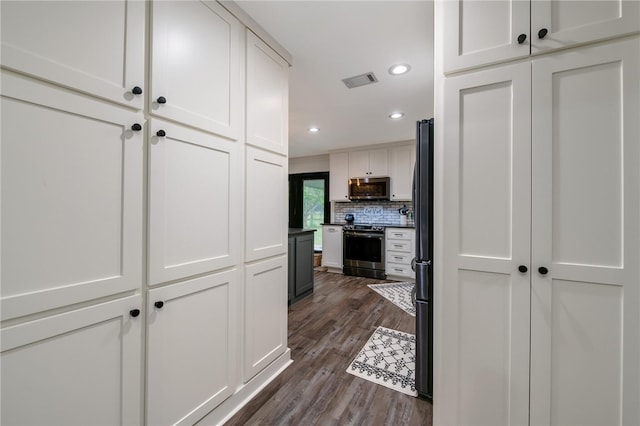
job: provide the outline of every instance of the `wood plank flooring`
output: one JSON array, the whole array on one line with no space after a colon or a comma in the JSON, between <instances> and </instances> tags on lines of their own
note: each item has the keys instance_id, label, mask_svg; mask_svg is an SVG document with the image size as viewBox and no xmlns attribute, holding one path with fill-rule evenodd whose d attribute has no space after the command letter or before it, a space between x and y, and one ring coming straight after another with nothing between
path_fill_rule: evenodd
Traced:
<instances>
[{"instance_id":1,"label":"wood plank flooring","mask_svg":"<svg viewBox=\"0 0 640 426\"><path fill-rule=\"evenodd\" d=\"M368 284L381 283L385 281L315 271L315 294L289 307L289 330L288 341L294 363L225 424L235 425L432 425L432 405L429 401L409 396L346 373L347 367L377 327L382 326L404 332L415 334L415 318L368 288Z\"/></svg>"}]
</instances>

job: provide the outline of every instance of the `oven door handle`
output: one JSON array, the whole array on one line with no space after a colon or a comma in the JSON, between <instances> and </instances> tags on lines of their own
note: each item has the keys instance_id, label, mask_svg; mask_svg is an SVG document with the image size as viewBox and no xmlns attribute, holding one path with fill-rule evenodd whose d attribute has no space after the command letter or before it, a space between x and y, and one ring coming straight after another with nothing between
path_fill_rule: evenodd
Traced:
<instances>
[{"instance_id":1,"label":"oven door handle","mask_svg":"<svg viewBox=\"0 0 640 426\"><path fill-rule=\"evenodd\" d=\"M357 237L372 238L383 239L385 235L367 233L349 232L345 232L344 235L346 237Z\"/></svg>"}]
</instances>

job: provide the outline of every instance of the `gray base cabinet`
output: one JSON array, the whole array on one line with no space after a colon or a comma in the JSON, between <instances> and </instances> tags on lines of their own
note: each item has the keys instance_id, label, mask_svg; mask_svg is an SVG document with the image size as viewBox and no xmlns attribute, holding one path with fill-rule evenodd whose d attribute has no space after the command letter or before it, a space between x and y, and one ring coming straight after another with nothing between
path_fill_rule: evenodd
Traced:
<instances>
[{"instance_id":1,"label":"gray base cabinet","mask_svg":"<svg viewBox=\"0 0 640 426\"><path fill-rule=\"evenodd\" d=\"M289 255L288 266L289 275L288 280L288 295L289 303L292 304L313 292L314 276L313 256L314 252L314 238L313 230L309 231L301 231L294 233L290 232L288 242L288 251Z\"/></svg>"}]
</instances>

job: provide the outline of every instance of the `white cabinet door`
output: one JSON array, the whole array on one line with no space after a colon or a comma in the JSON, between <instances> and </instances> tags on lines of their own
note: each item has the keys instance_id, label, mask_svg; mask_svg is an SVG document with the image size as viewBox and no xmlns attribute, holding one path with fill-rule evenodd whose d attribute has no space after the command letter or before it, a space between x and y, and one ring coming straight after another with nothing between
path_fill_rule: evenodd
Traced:
<instances>
[{"instance_id":1,"label":"white cabinet door","mask_svg":"<svg viewBox=\"0 0 640 426\"><path fill-rule=\"evenodd\" d=\"M202 277L149 291L147 302L148 341L147 356L147 425L167 424L192 425L227 398L234 393L236 384L237 337L239 333L237 327L239 269Z\"/></svg>"},{"instance_id":2,"label":"white cabinet door","mask_svg":"<svg viewBox=\"0 0 640 426\"><path fill-rule=\"evenodd\" d=\"M235 140L240 138L242 131L242 107L244 98L242 88L242 63L241 46L242 28L237 20L216 2L184 1L160 1L151 2L151 82L149 108L152 114L186 124Z\"/></svg>"},{"instance_id":3,"label":"white cabinet door","mask_svg":"<svg viewBox=\"0 0 640 426\"><path fill-rule=\"evenodd\" d=\"M405 146L394 147L389 149L389 172L391 191L391 201L411 201L413 198L413 175L414 171L416 150L414 145L407 145Z\"/></svg>"},{"instance_id":4,"label":"white cabinet door","mask_svg":"<svg viewBox=\"0 0 640 426\"><path fill-rule=\"evenodd\" d=\"M595 0L591 1L551 0L542 1L532 0L531 5L531 53L543 52L550 49L557 49L623 35L640 31L640 2L625 0ZM542 38L538 37L541 30L547 30L548 34Z\"/></svg>"},{"instance_id":5,"label":"white cabinet door","mask_svg":"<svg viewBox=\"0 0 640 426\"><path fill-rule=\"evenodd\" d=\"M129 311L139 310L141 301L139 296L133 296L53 316L3 328L0 332L1 357L0 370L2 401L1 423L8 425L36 424L93 425L103 424L116 425L137 425L142 423L142 382L141 355L142 329L142 316L133 317Z\"/></svg>"},{"instance_id":6,"label":"white cabinet door","mask_svg":"<svg viewBox=\"0 0 640 426\"><path fill-rule=\"evenodd\" d=\"M2 66L77 90L95 95L130 107L143 108L143 95L136 95L131 91L136 85L144 90L145 26L145 2L134 0L115 0L102 2L36 1L4 1L0 2L1 16L1 56Z\"/></svg>"},{"instance_id":7,"label":"white cabinet door","mask_svg":"<svg viewBox=\"0 0 640 426\"><path fill-rule=\"evenodd\" d=\"M338 153L330 154L330 201L349 201L348 196L349 165L349 154L345 152L346 153Z\"/></svg>"},{"instance_id":8,"label":"white cabinet door","mask_svg":"<svg viewBox=\"0 0 640 426\"><path fill-rule=\"evenodd\" d=\"M445 72L469 68L482 64L489 64L512 58L525 57L530 54L529 33L530 6L529 1L515 0L489 0L473 1L453 0L442 3L443 21L447 24L443 26L444 34L443 40L444 68ZM526 39L522 44L518 43L518 37L522 34L526 35Z\"/></svg>"},{"instance_id":9,"label":"white cabinet door","mask_svg":"<svg viewBox=\"0 0 640 426\"><path fill-rule=\"evenodd\" d=\"M247 130L246 143L284 155L288 155L288 64L274 51L254 34L247 29L247 65L246 81L247 93Z\"/></svg>"},{"instance_id":10,"label":"white cabinet door","mask_svg":"<svg viewBox=\"0 0 640 426\"><path fill-rule=\"evenodd\" d=\"M235 142L174 124L154 119L149 122L150 135L149 144L149 283L153 285L238 264L240 260L240 251L242 171L241 147ZM165 136L157 136L158 132L164 132Z\"/></svg>"},{"instance_id":11,"label":"white cabinet door","mask_svg":"<svg viewBox=\"0 0 640 426\"><path fill-rule=\"evenodd\" d=\"M343 258L342 245L343 241L342 226L323 225L322 230L322 239L323 243L322 250L322 266L342 269L343 265Z\"/></svg>"},{"instance_id":12,"label":"white cabinet door","mask_svg":"<svg viewBox=\"0 0 640 426\"><path fill-rule=\"evenodd\" d=\"M460 70L522 57L550 50L563 48L629 34L640 31L640 3L636 1L622 0L604 0L584 1L562 0L534 0L530 1L510 0L488 0L472 1L454 0L443 3L444 31L444 72ZM518 37L524 37L524 41L519 44Z\"/></svg>"},{"instance_id":13,"label":"white cabinet door","mask_svg":"<svg viewBox=\"0 0 640 426\"><path fill-rule=\"evenodd\" d=\"M52 86L40 81L3 70L1 91L2 149L2 265L1 308L3 320L138 288L142 279L143 131L131 131L132 124L144 124L141 114Z\"/></svg>"},{"instance_id":14,"label":"white cabinet door","mask_svg":"<svg viewBox=\"0 0 640 426\"><path fill-rule=\"evenodd\" d=\"M245 233L246 243L246 262L286 253L288 246L287 210L288 188L288 162L286 157L264 151L248 146L246 150L246 229Z\"/></svg>"},{"instance_id":15,"label":"white cabinet door","mask_svg":"<svg viewBox=\"0 0 640 426\"><path fill-rule=\"evenodd\" d=\"M348 168L349 178L360 177L369 177L369 151L353 151L348 153Z\"/></svg>"},{"instance_id":16,"label":"white cabinet door","mask_svg":"<svg viewBox=\"0 0 640 426\"><path fill-rule=\"evenodd\" d=\"M639 371L640 349L638 335L640 328L640 274L637 266L640 255L640 175L637 168L640 155L639 105L640 41L636 39L576 50L533 61L533 180L532 249L531 424L576 424L587 425L640 424L640 375ZM548 269L546 274L541 273L540 267Z\"/></svg>"},{"instance_id":17,"label":"white cabinet door","mask_svg":"<svg viewBox=\"0 0 640 426\"><path fill-rule=\"evenodd\" d=\"M388 176L388 149L373 149L375 150L361 151L353 151L348 153L349 163L349 178L360 177L371 177Z\"/></svg>"},{"instance_id":18,"label":"white cabinet door","mask_svg":"<svg viewBox=\"0 0 640 426\"><path fill-rule=\"evenodd\" d=\"M244 367L244 382L248 381L286 351L287 341L287 255L274 258L252 264L245 267L245 302Z\"/></svg>"},{"instance_id":19,"label":"white cabinet door","mask_svg":"<svg viewBox=\"0 0 640 426\"><path fill-rule=\"evenodd\" d=\"M385 149L374 149L369 151L369 176L376 177L384 177L388 176L389 172L388 163L388 151L385 147Z\"/></svg>"},{"instance_id":20,"label":"white cabinet door","mask_svg":"<svg viewBox=\"0 0 640 426\"><path fill-rule=\"evenodd\" d=\"M444 180L450 185L444 195L444 247L443 276L447 283L446 290L440 296L442 305L447 307L441 321L443 333L447 336L438 352L447 356L441 362L443 374L448 375L447 383L441 384L440 415L443 422L453 424L527 424L529 417L529 362L530 274L518 272L519 265L528 266L530 257L531 125L531 64L524 63L447 79L445 83L445 100L448 106L443 132L448 139L444 147Z\"/></svg>"}]
</instances>

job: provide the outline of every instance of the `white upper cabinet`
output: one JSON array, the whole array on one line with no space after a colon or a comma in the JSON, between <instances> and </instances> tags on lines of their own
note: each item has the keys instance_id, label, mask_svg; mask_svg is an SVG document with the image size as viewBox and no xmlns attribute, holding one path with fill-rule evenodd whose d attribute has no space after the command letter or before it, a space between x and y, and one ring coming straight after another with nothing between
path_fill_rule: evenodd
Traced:
<instances>
[{"instance_id":1,"label":"white upper cabinet","mask_svg":"<svg viewBox=\"0 0 640 426\"><path fill-rule=\"evenodd\" d=\"M353 151L348 153L349 159L349 178L360 177L373 177L388 176L388 151L385 147L384 149L374 149L366 151Z\"/></svg>"},{"instance_id":2,"label":"white upper cabinet","mask_svg":"<svg viewBox=\"0 0 640 426\"><path fill-rule=\"evenodd\" d=\"M133 296L3 328L0 332L0 376L2 395L2 408L0 420L3 425L137 425L142 424L142 373L141 362L143 318L140 311L141 296Z\"/></svg>"},{"instance_id":3,"label":"white upper cabinet","mask_svg":"<svg viewBox=\"0 0 640 426\"><path fill-rule=\"evenodd\" d=\"M241 48L242 28L237 20L216 2L182 1L160 1L151 2L151 75L149 95L149 110L154 115L176 121L237 141L241 136L243 117L242 60Z\"/></svg>"},{"instance_id":4,"label":"white upper cabinet","mask_svg":"<svg viewBox=\"0 0 640 426\"><path fill-rule=\"evenodd\" d=\"M444 16L447 26L443 28L444 34L443 40L444 68L445 72L468 68L482 64L494 63L511 58L525 57L529 55L529 32L530 6L528 0L484 0L474 1L452 0L442 3ZM518 36L523 33L527 37L522 44L518 44Z\"/></svg>"},{"instance_id":5,"label":"white upper cabinet","mask_svg":"<svg viewBox=\"0 0 640 426\"><path fill-rule=\"evenodd\" d=\"M145 25L145 2L136 0L74 2L64 1L4 1L0 2L1 18L1 55L3 67L17 71L121 104L140 109L143 105L144 93ZM143 94L136 94L135 86L141 90Z\"/></svg>"},{"instance_id":6,"label":"white upper cabinet","mask_svg":"<svg viewBox=\"0 0 640 426\"><path fill-rule=\"evenodd\" d=\"M394 201L411 201L413 197L413 176L415 165L416 148L414 144L389 148L389 172L391 192L390 200Z\"/></svg>"},{"instance_id":7,"label":"white upper cabinet","mask_svg":"<svg viewBox=\"0 0 640 426\"><path fill-rule=\"evenodd\" d=\"M527 56L553 49L557 49L605 39L634 32L640 30L640 3L636 1L620 0L607 1L603 0L585 1L561 0L557 1L547 0L523 1L519 0L490 0L470 1L455 0L444 2L443 11L447 25L444 31L444 72L455 71Z\"/></svg>"},{"instance_id":8,"label":"white upper cabinet","mask_svg":"<svg viewBox=\"0 0 640 426\"><path fill-rule=\"evenodd\" d=\"M241 218L240 212L242 187L241 146L226 139L153 118L149 124L150 133L149 144L149 283L153 285L234 265L240 261L240 242Z\"/></svg>"},{"instance_id":9,"label":"white upper cabinet","mask_svg":"<svg viewBox=\"0 0 640 426\"><path fill-rule=\"evenodd\" d=\"M12 318L138 288L142 281L143 183L143 116L133 110L113 105L7 71L3 71L1 108L2 132L2 213L1 232L2 254L2 319ZM135 124L142 130L132 131Z\"/></svg>"},{"instance_id":10,"label":"white upper cabinet","mask_svg":"<svg viewBox=\"0 0 640 426\"><path fill-rule=\"evenodd\" d=\"M240 270L232 270L150 290L148 294L147 323L147 424L152 425L170 424L175 425L192 425L236 391L237 378L238 338L237 319L238 293Z\"/></svg>"},{"instance_id":11,"label":"white upper cabinet","mask_svg":"<svg viewBox=\"0 0 640 426\"><path fill-rule=\"evenodd\" d=\"M287 220L288 172L288 162L286 157L248 146L246 150L246 198L245 261L249 262L267 257L286 253L288 248Z\"/></svg>"},{"instance_id":12,"label":"white upper cabinet","mask_svg":"<svg viewBox=\"0 0 640 426\"><path fill-rule=\"evenodd\" d=\"M593 0L585 1L563 0L550 0L542 1L532 0L531 5L531 28L530 33L532 54L552 49L557 49L590 42L607 39L640 31L640 2L632 0Z\"/></svg>"},{"instance_id":13,"label":"white upper cabinet","mask_svg":"<svg viewBox=\"0 0 640 426\"><path fill-rule=\"evenodd\" d=\"M288 66L287 62L249 30L246 30L247 42L246 84L247 90L247 130L246 143L284 155L288 155Z\"/></svg>"},{"instance_id":14,"label":"white upper cabinet","mask_svg":"<svg viewBox=\"0 0 640 426\"><path fill-rule=\"evenodd\" d=\"M336 153L330 154L330 201L349 201L348 196L349 165L349 154L345 152L341 153Z\"/></svg>"}]
</instances>

